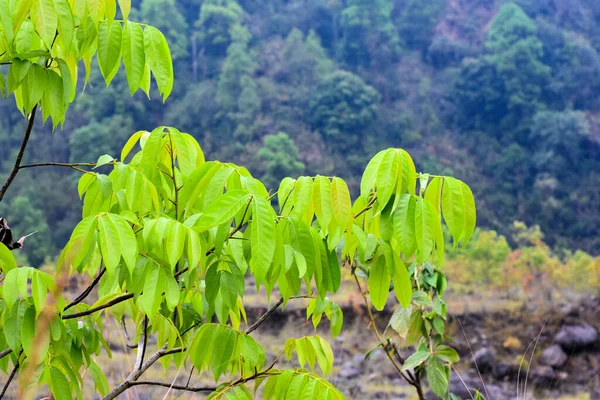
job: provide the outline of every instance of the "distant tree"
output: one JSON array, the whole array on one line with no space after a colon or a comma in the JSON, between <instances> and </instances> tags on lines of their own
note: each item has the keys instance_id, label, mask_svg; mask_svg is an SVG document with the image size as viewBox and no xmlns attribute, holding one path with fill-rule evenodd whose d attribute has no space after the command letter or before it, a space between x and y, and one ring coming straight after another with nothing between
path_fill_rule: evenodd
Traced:
<instances>
[{"instance_id":1,"label":"distant tree","mask_svg":"<svg viewBox=\"0 0 600 400\"><path fill-rule=\"evenodd\" d=\"M168 40L173 60L175 60L187 57L189 53L188 48L189 43L187 33L188 29L188 25L184 17L179 10L175 0L142 0L140 9L142 19L152 24L161 30Z\"/></svg>"},{"instance_id":2,"label":"distant tree","mask_svg":"<svg viewBox=\"0 0 600 400\"><path fill-rule=\"evenodd\" d=\"M433 0L425 2L418 0L409 0L400 13L397 24L400 39L408 48L412 49L425 50L431 42L435 27L445 6L446 0Z\"/></svg>"},{"instance_id":3,"label":"distant tree","mask_svg":"<svg viewBox=\"0 0 600 400\"><path fill-rule=\"evenodd\" d=\"M346 147L354 145L368 132L364 131L374 120L381 97L375 89L367 84L358 76L346 71L337 71L321 81L314 92L310 104L310 116L313 129L320 131L327 140Z\"/></svg>"},{"instance_id":4,"label":"distant tree","mask_svg":"<svg viewBox=\"0 0 600 400\"><path fill-rule=\"evenodd\" d=\"M258 155L260 160L265 163L265 172L262 179L267 189L271 189L276 190L281 180L287 176L300 176L304 170L305 166L299 159L298 149L292 139L286 133L280 132L273 135L269 135L265 137L263 146Z\"/></svg>"},{"instance_id":5,"label":"distant tree","mask_svg":"<svg viewBox=\"0 0 600 400\"><path fill-rule=\"evenodd\" d=\"M97 121L94 120L88 124L75 130L71 135L69 140L70 148L70 158L72 162L79 162L88 160L90 154L116 154L118 149L124 144L128 137L127 132L133 131L133 124L131 118L127 116L118 115Z\"/></svg>"},{"instance_id":6,"label":"distant tree","mask_svg":"<svg viewBox=\"0 0 600 400\"><path fill-rule=\"evenodd\" d=\"M196 23L197 33L200 45L206 51L208 55L219 56L224 55L228 47L232 41L232 29L241 21L243 10L235 0L206 0L202 4L198 21Z\"/></svg>"},{"instance_id":7,"label":"distant tree","mask_svg":"<svg viewBox=\"0 0 600 400\"><path fill-rule=\"evenodd\" d=\"M563 176L575 170L581 170L584 149L590 137L590 126L583 113L574 111L556 112L545 111L537 113L534 118L531 130L531 139L536 145L534 155L534 161L537 168L543 171L549 172L556 176Z\"/></svg>"},{"instance_id":8,"label":"distant tree","mask_svg":"<svg viewBox=\"0 0 600 400\"><path fill-rule=\"evenodd\" d=\"M232 42L227 51L227 57L224 63L219 79L217 91L217 102L221 107L226 118L240 129L232 129L235 135L241 137L252 134L248 132L250 126L254 121L261 108L261 100L253 76L256 66L253 52L248 50L248 43L251 37L247 29L239 24L232 29Z\"/></svg>"},{"instance_id":9,"label":"distant tree","mask_svg":"<svg viewBox=\"0 0 600 400\"><path fill-rule=\"evenodd\" d=\"M498 72L496 66L486 59L467 59L463 63L451 96L458 109L456 116L457 124L462 130L489 130L495 133L499 124L507 114L507 96L505 85Z\"/></svg>"},{"instance_id":10,"label":"distant tree","mask_svg":"<svg viewBox=\"0 0 600 400\"><path fill-rule=\"evenodd\" d=\"M508 3L503 5L493 21L485 43L486 47L490 53L489 60L495 66L509 96L507 104L511 125L517 128L524 118L530 117L543 107L541 96L544 89L550 79L550 68L542 62L543 54L543 45L536 36L536 27L534 22L524 13L522 9L513 3Z\"/></svg>"},{"instance_id":11,"label":"distant tree","mask_svg":"<svg viewBox=\"0 0 600 400\"><path fill-rule=\"evenodd\" d=\"M394 60L400 50L400 41L391 17L394 1L390 0L349 0L341 15L341 24L343 37L342 42L342 59L351 66L371 66L375 68L381 67L381 63L389 63ZM373 60L377 60L376 65Z\"/></svg>"}]
</instances>

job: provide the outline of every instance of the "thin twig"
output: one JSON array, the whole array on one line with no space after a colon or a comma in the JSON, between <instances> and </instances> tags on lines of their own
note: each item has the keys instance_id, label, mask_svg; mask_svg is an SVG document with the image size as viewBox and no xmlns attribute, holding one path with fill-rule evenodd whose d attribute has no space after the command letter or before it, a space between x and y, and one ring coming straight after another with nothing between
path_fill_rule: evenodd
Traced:
<instances>
[{"instance_id":1,"label":"thin twig","mask_svg":"<svg viewBox=\"0 0 600 400\"><path fill-rule=\"evenodd\" d=\"M528 378L532 361L540 338L542 334L546 324L547 320L545 320L541 328L539 333L536 338L534 346L531 353L527 369L523 394L526 395L527 391Z\"/></svg>"},{"instance_id":2,"label":"thin twig","mask_svg":"<svg viewBox=\"0 0 600 400\"><path fill-rule=\"evenodd\" d=\"M469 341L465 330L458 316L456 316L456 319L460 326L464 336L472 358L477 372L486 394L486 399L490 399L486 384L485 383L479 368L476 361Z\"/></svg>"},{"instance_id":3,"label":"thin twig","mask_svg":"<svg viewBox=\"0 0 600 400\"><path fill-rule=\"evenodd\" d=\"M0 191L0 202L1 202L6 192L15 178L18 172L33 128L37 109L37 103L33 108L30 114L25 134L13 168L2 188Z\"/></svg>"},{"instance_id":4,"label":"thin twig","mask_svg":"<svg viewBox=\"0 0 600 400\"><path fill-rule=\"evenodd\" d=\"M63 311L65 311L81 302L90 294L93 289L98 283L106 271L106 268L102 268L99 274L84 291L74 300L65 307Z\"/></svg>"},{"instance_id":5,"label":"thin twig","mask_svg":"<svg viewBox=\"0 0 600 400\"><path fill-rule=\"evenodd\" d=\"M108 308L112 306L128 300L134 297L134 293L127 293L110 301L107 303L87 310L82 312L65 315L62 316L63 321L64 320L82 317L85 316L90 315L98 311Z\"/></svg>"}]
</instances>

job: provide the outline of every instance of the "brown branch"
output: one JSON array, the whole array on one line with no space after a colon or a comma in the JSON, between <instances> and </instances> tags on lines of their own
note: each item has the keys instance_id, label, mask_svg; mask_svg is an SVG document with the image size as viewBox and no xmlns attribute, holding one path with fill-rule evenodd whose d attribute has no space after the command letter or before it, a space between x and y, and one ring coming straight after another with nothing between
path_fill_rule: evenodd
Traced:
<instances>
[{"instance_id":1,"label":"brown branch","mask_svg":"<svg viewBox=\"0 0 600 400\"><path fill-rule=\"evenodd\" d=\"M18 173L21 164L34 124L37 108L37 103L33 108L29 117L27 126L25 134L13 168L9 175L0 192L0 202L1 202L5 194Z\"/></svg>"},{"instance_id":2,"label":"brown branch","mask_svg":"<svg viewBox=\"0 0 600 400\"><path fill-rule=\"evenodd\" d=\"M283 304L284 300L283 298L280 298L276 304L275 304L252 325L246 329L245 334L249 334L256 330L261 325L277 310L277 308ZM290 300L295 299L311 299L314 297L308 296L294 296L289 298Z\"/></svg>"},{"instance_id":3,"label":"brown branch","mask_svg":"<svg viewBox=\"0 0 600 400\"><path fill-rule=\"evenodd\" d=\"M274 305L264 314L252 325L247 329L245 330L246 334L250 334L254 331L268 319L277 309L282 303L283 305L284 299L280 298L278 302Z\"/></svg>"},{"instance_id":4,"label":"brown branch","mask_svg":"<svg viewBox=\"0 0 600 400\"><path fill-rule=\"evenodd\" d=\"M150 381L134 381L129 383L129 387L145 385L146 386L156 386L165 387L170 389L182 391L197 392L213 392L218 389L215 387L191 387L188 385L176 385L168 382Z\"/></svg>"},{"instance_id":5,"label":"brown branch","mask_svg":"<svg viewBox=\"0 0 600 400\"><path fill-rule=\"evenodd\" d=\"M8 355L12 353L12 349L8 348L9 349L6 349L0 352L0 359L1 359Z\"/></svg>"},{"instance_id":6,"label":"brown branch","mask_svg":"<svg viewBox=\"0 0 600 400\"><path fill-rule=\"evenodd\" d=\"M125 317L123 316L120 321L120 324L124 334L126 341L126 346L129 348L133 349L138 347L138 344L133 344L128 333L125 320Z\"/></svg>"},{"instance_id":7,"label":"brown branch","mask_svg":"<svg viewBox=\"0 0 600 400\"><path fill-rule=\"evenodd\" d=\"M63 312L76 305L80 303L90 294L93 289L99 282L102 277L106 271L106 268L102 268L99 274L98 275L91 283L76 299L71 302L64 308Z\"/></svg>"},{"instance_id":8,"label":"brown branch","mask_svg":"<svg viewBox=\"0 0 600 400\"><path fill-rule=\"evenodd\" d=\"M65 315L62 316L63 321L64 320L82 317L85 316L90 315L98 311L108 308L112 306L128 300L134 297L134 293L127 293L110 301L107 303L87 310L82 312Z\"/></svg>"},{"instance_id":9,"label":"brown branch","mask_svg":"<svg viewBox=\"0 0 600 400\"><path fill-rule=\"evenodd\" d=\"M17 361L11 373L8 378L7 382L5 384L1 393L0 394L0 399L4 398L4 396L6 393L19 368L21 364Z\"/></svg>"},{"instance_id":10,"label":"brown branch","mask_svg":"<svg viewBox=\"0 0 600 400\"><path fill-rule=\"evenodd\" d=\"M70 163L50 162L47 162L43 163L26 164L19 166L19 169L33 168L38 167L44 167L51 166L64 167L73 168L82 166L87 167L93 167L97 164L95 163ZM80 170L79 168L76 169Z\"/></svg>"}]
</instances>

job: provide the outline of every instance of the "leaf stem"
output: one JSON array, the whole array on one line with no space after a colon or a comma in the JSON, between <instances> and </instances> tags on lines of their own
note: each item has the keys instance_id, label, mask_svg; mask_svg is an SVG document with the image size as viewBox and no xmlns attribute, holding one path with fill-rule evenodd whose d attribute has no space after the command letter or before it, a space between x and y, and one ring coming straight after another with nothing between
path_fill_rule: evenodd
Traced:
<instances>
[{"instance_id":1,"label":"leaf stem","mask_svg":"<svg viewBox=\"0 0 600 400\"><path fill-rule=\"evenodd\" d=\"M106 268L102 268L102 269L98 275L86 289L74 300L70 303L64 308L63 312L76 305L83 301L89 295L93 289L98 283L106 271Z\"/></svg>"},{"instance_id":2,"label":"leaf stem","mask_svg":"<svg viewBox=\"0 0 600 400\"><path fill-rule=\"evenodd\" d=\"M128 300L134 297L134 293L127 293L114 299L105 304L92 308L82 312L65 315L61 316L63 320L72 319L90 315L98 311L108 308L112 306Z\"/></svg>"}]
</instances>

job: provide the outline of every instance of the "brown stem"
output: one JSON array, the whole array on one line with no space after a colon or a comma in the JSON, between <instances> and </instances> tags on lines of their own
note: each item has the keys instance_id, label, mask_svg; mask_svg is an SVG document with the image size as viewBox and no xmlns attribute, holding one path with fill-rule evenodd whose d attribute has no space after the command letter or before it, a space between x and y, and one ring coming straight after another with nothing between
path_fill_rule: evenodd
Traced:
<instances>
[{"instance_id":1,"label":"brown stem","mask_svg":"<svg viewBox=\"0 0 600 400\"><path fill-rule=\"evenodd\" d=\"M106 268L102 268L99 274L84 291L74 300L65 307L63 311L65 311L81 302L90 294L93 289L98 283L106 271Z\"/></svg>"},{"instance_id":2,"label":"brown stem","mask_svg":"<svg viewBox=\"0 0 600 400\"><path fill-rule=\"evenodd\" d=\"M282 303L283 305L284 299L280 298L278 302L274 305L263 315L252 325L247 329L245 330L246 334L250 334L254 331L272 315L277 309Z\"/></svg>"},{"instance_id":3,"label":"brown stem","mask_svg":"<svg viewBox=\"0 0 600 400\"><path fill-rule=\"evenodd\" d=\"M108 308L112 306L128 300L134 297L134 293L127 293L110 301L107 303L87 310L82 312L65 315L62 316L63 321L64 320L82 317L85 316L90 315L98 311Z\"/></svg>"},{"instance_id":4,"label":"brown stem","mask_svg":"<svg viewBox=\"0 0 600 400\"><path fill-rule=\"evenodd\" d=\"M8 379L3 388L1 393L0 394L0 399L4 398L4 396L6 393L19 368L20 366L19 362L17 361L11 373L8 378Z\"/></svg>"},{"instance_id":5,"label":"brown stem","mask_svg":"<svg viewBox=\"0 0 600 400\"><path fill-rule=\"evenodd\" d=\"M215 387L191 387L188 385L176 385L172 383L166 382L152 381L146 380L148 381L134 381L129 383L129 387L145 385L143 386L156 386L165 387L170 389L182 391L197 392L212 392L218 389Z\"/></svg>"},{"instance_id":6,"label":"brown stem","mask_svg":"<svg viewBox=\"0 0 600 400\"><path fill-rule=\"evenodd\" d=\"M29 117L27 126L25 134L13 168L6 181L0 190L0 203L2 200L6 192L15 178L18 172L32 131L35 119L37 108L37 103L33 108Z\"/></svg>"}]
</instances>

